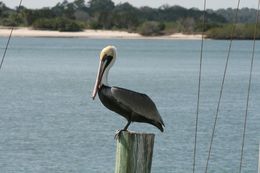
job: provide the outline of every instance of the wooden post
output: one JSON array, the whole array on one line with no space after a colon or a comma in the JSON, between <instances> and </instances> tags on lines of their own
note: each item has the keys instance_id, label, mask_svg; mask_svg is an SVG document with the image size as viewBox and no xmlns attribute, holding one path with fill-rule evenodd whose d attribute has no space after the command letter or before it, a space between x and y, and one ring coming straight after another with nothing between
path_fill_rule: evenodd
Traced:
<instances>
[{"instance_id":1,"label":"wooden post","mask_svg":"<svg viewBox=\"0 0 260 173\"><path fill-rule=\"evenodd\" d=\"M122 132L120 136L117 140L116 158L115 173L149 173L151 172L152 160L153 151L154 139L155 135L153 134L136 133L132 132L129 132L125 131L127 132Z\"/></svg>"}]
</instances>

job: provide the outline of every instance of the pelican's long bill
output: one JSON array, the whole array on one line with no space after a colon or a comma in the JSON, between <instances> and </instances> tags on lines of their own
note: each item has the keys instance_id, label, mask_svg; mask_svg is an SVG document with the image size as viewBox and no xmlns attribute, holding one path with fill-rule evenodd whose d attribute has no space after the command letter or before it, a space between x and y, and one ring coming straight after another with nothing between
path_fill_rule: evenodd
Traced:
<instances>
[{"instance_id":1,"label":"pelican's long bill","mask_svg":"<svg viewBox=\"0 0 260 173\"><path fill-rule=\"evenodd\" d=\"M113 46L107 46L101 51L100 55L100 59L98 71L96 80L92 95L93 100L94 100L97 93L101 87L103 85L107 85L107 80L108 72L110 68L113 64L115 62L116 54L116 48Z\"/></svg>"},{"instance_id":2,"label":"pelican's long bill","mask_svg":"<svg viewBox=\"0 0 260 173\"><path fill-rule=\"evenodd\" d=\"M104 69L105 71L104 66L105 68L104 63L104 61L100 60L99 65L98 71L95 84L94 87L92 95L92 99L94 100L97 93L99 89L102 78L103 73L104 75Z\"/></svg>"}]
</instances>

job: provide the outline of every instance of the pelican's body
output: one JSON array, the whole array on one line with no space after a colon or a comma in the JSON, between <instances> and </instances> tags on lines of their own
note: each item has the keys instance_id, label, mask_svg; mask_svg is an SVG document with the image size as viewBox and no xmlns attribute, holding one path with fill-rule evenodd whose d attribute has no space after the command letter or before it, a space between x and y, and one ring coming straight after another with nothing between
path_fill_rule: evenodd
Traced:
<instances>
[{"instance_id":1,"label":"pelican's body","mask_svg":"<svg viewBox=\"0 0 260 173\"><path fill-rule=\"evenodd\" d=\"M115 61L116 57L116 48L112 46L108 46L102 50L100 56L100 60L99 69L92 97L94 99L97 93L98 93L100 99L103 105L112 111L117 113L127 119L128 123L122 130L127 130L127 129L131 122L142 122L151 124L157 127L163 132L163 128L164 124L162 119L154 103L147 95L126 89L117 87L110 87L107 82L108 73L110 68Z\"/></svg>"}]
</instances>

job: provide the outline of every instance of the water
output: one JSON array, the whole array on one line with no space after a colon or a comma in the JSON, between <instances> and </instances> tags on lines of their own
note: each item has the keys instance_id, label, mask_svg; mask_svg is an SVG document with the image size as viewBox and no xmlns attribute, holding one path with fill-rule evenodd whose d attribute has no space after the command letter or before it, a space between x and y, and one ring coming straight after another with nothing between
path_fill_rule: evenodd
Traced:
<instances>
[{"instance_id":1,"label":"water","mask_svg":"<svg viewBox=\"0 0 260 173\"><path fill-rule=\"evenodd\" d=\"M192 171L194 136L200 49L200 41L146 40L107 40L59 38L13 38L0 75L0 173L61 173L68 172L87 173L109 173L114 171L115 159L115 149L114 132L125 125L126 121L122 118L103 107L97 98L94 102L90 97L97 72L99 51L108 44L112 44L118 47L118 58L109 75L109 81L111 85L123 87L146 93L154 100L166 124L165 132L162 133L151 125L134 123L130 126L130 130L156 133L152 172L157 173L184 173ZM238 172L241 146L243 121L244 119L252 43L251 41L235 41L232 50L219 115L209 168L209 172L226 173ZM199 117L197 163L196 172L204 172L208 148L212 129L229 41L206 41L202 69L202 80L200 112ZM257 43L248 118L248 123L246 136L243 172L257 172L258 152L258 146L260 139L260 91L260 42ZM1 38L1 56L7 38Z\"/></svg>"}]
</instances>

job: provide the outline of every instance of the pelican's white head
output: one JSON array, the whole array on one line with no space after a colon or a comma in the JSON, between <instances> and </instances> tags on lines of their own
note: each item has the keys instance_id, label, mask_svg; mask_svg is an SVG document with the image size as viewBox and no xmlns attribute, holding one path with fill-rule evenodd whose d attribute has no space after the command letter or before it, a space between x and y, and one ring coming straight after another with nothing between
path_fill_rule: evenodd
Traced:
<instances>
[{"instance_id":1,"label":"pelican's white head","mask_svg":"<svg viewBox=\"0 0 260 173\"><path fill-rule=\"evenodd\" d=\"M106 85L108 85L107 81L108 75L109 70L114 63L116 59L116 48L113 46L108 46L104 48L103 49L100 54L100 58L99 67L95 84L94 89L92 94L92 98L94 99L98 91L103 84Z\"/></svg>"}]
</instances>

